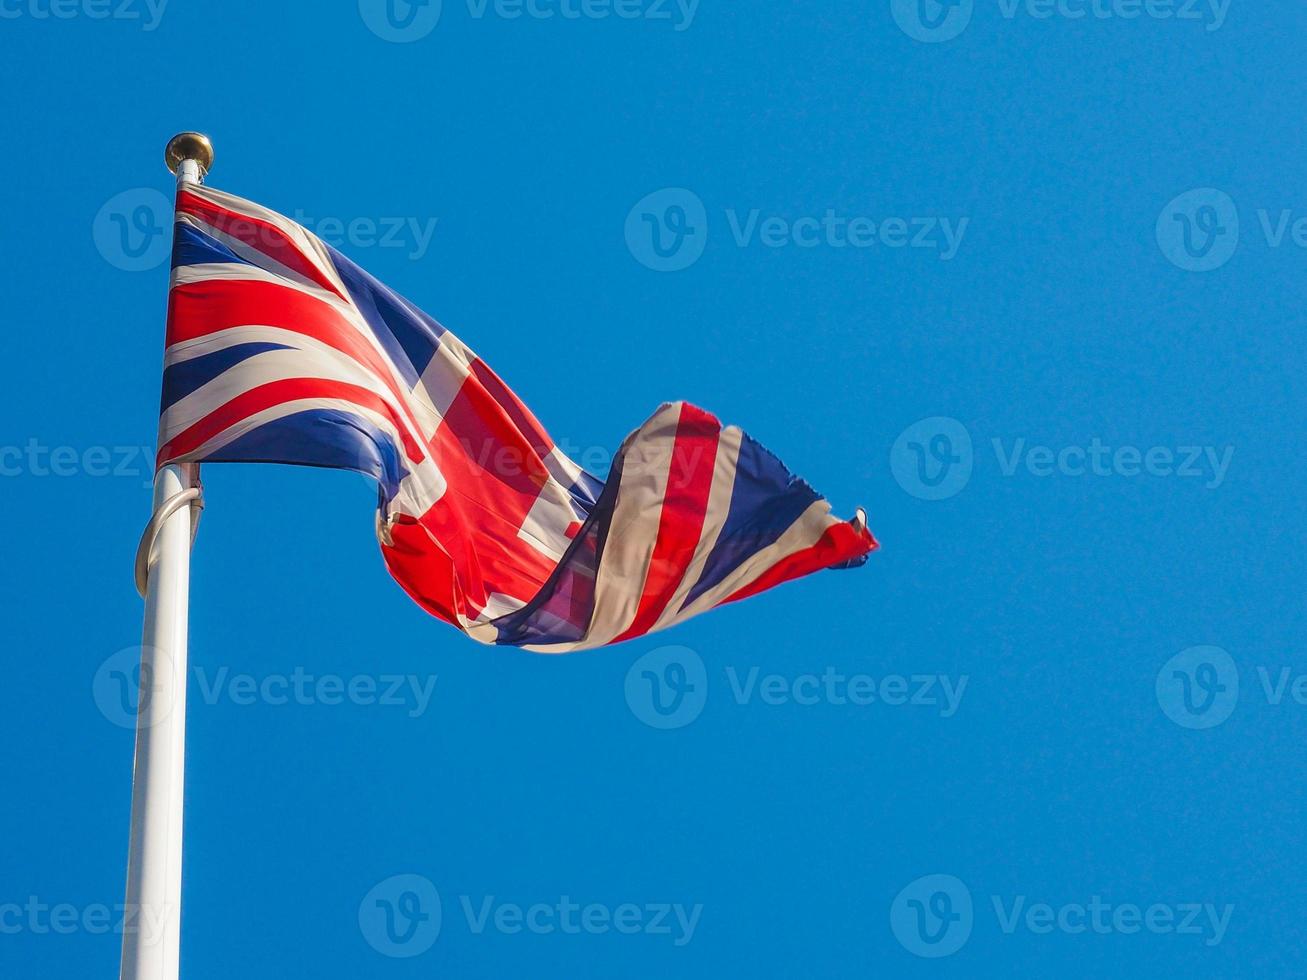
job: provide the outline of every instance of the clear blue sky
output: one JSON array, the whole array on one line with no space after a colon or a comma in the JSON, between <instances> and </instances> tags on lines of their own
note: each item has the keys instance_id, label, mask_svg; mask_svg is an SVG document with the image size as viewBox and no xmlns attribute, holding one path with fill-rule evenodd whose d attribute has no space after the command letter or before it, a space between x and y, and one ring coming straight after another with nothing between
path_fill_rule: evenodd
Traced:
<instances>
[{"instance_id":1,"label":"clear blue sky","mask_svg":"<svg viewBox=\"0 0 1307 980\"><path fill-rule=\"evenodd\" d=\"M372 489L353 473L212 465L194 567L183 977L234 977L1267 976L1300 974L1304 935L1304 584L1304 181L1305 13L1296 3L983 0L827 4L541 0L530 8L457 0L434 6L58 0L1 1L5 321L0 446L6 682L0 686L0 974L23 978L115 976L120 941L110 922L123 898L133 734L121 721L121 671L140 635L130 560L150 505L143 446L153 447L166 287L156 193L172 193L161 149L178 129L208 131L218 148L212 184L299 218L455 331L498 370L578 459L594 467L664 399L687 398L743 426L849 514L863 504L883 547L862 570L824 573L635 644L558 659L479 647L414 607L385 573L372 532ZM696 685L679 715L659 715L644 680L676 666ZM384 699L391 674L416 682Z\"/></svg>"}]
</instances>

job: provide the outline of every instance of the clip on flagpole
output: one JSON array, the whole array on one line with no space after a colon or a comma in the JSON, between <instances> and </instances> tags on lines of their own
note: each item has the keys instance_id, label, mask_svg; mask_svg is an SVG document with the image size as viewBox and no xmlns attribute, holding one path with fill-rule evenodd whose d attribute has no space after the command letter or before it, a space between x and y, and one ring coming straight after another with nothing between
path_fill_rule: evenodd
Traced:
<instances>
[{"instance_id":1,"label":"clip on flagpole","mask_svg":"<svg viewBox=\"0 0 1307 980\"><path fill-rule=\"evenodd\" d=\"M178 980L180 959L182 839L190 554L202 499L198 464L172 464L160 468L155 477L153 514L137 551L136 582L145 598L130 834L120 980ZM164 156L180 187L199 184L213 162L213 145L200 133L182 133L169 142Z\"/></svg>"},{"instance_id":2,"label":"clip on flagpole","mask_svg":"<svg viewBox=\"0 0 1307 980\"><path fill-rule=\"evenodd\" d=\"M169 498L153 514L141 537L136 554L134 574L137 591L143 599L148 598L149 569L157 558L156 545L161 528L178 511L189 504L191 509L191 541L192 547L198 530L200 515L204 506L202 487L198 485L180 491Z\"/></svg>"}]
</instances>

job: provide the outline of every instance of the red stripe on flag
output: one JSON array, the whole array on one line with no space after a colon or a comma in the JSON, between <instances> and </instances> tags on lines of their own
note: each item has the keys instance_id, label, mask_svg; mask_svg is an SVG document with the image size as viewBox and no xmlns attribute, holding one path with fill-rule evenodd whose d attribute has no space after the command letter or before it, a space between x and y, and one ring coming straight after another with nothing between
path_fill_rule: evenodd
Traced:
<instances>
[{"instance_id":1,"label":"red stripe on flag","mask_svg":"<svg viewBox=\"0 0 1307 980\"><path fill-rule=\"evenodd\" d=\"M521 428L518 420L506 405L481 383L481 378L475 373L466 378L446 411L437 436L448 444L456 441L468 460L481 472L476 475L478 479L490 478L486 486L493 491L496 486L501 486L520 496L526 505L519 516L524 518L550 476L541 456L538 435Z\"/></svg>"},{"instance_id":2,"label":"red stripe on flag","mask_svg":"<svg viewBox=\"0 0 1307 980\"><path fill-rule=\"evenodd\" d=\"M722 601L719 606L749 597L790 580L858 558L877 549L879 544L867 528L859 530L846 522L832 525L813 546L790 555L771 567L759 577Z\"/></svg>"},{"instance_id":3,"label":"red stripe on flag","mask_svg":"<svg viewBox=\"0 0 1307 980\"><path fill-rule=\"evenodd\" d=\"M226 234L246 244L286 267L344 299L340 290L322 270L276 225L263 219L231 210L183 189L178 192L177 211L197 217Z\"/></svg>"},{"instance_id":4,"label":"red stripe on flag","mask_svg":"<svg viewBox=\"0 0 1307 980\"><path fill-rule=\"evenodd\" d=\"M479 616L494 592L509 596L524 603L535 597L557 567L557 563L534 549L518 537L516 527L482 502L466 496L452 484L440 501L418 520L433 541L428 550L433 553L441 550L458 559L456 580L445 585L427 580L416 563L409 573L418 589L428 595L438 595L442 589L448 589L452 595L447 604L473 619Z\"/></svg>"},{"instance_id":5,"label":"red stripe on flag","mask_svg":"<svg viewBox=\"0 0 1307 980\"><path fill-rule=\"evenodd\" d=\"M458 575L449 554L434 541L427 530L407 515L401 515L390 531L391 545L383 545L381 550L388 570L408 595L428 612L451 624L459 626L458 613L467 613L456 600L456 586Z\"/></svg>"},{"instance_id":6,"label":"red stripe on flag","mask_svg":"<svg viewBox=\"0 0 1307 980\"><path fill-rule=\"evenodd\" d=\"M473 410L474 404L486 408L489 395L470 377L431 441L431 451L447 483L446 493L419 520L450 553L466 556L468 573L461 584L474 617L494 591L527 601L537 593L557 565L518 535L547 478L539 458L516 429L500 427L492 431Z\"/></svg>"},{"instance_id":7,"label":"red stripe on flag","mask_svg":"<svg viewBox=\"0 0 1307 980\"><path fill-rule=\"evenodd\" d=\"M300 334L318 341L348 356L370 371L391 394L411 427L420 434L423 430L407 403L410 393L396 382L391 367L382 356L340 312L327 303L287 286L251 280L204 280L173 287L170 293L167 340L169 346L239 326L267 326Z\"/></svg>"},{"instance_id":8,"label":"red stripe on flag","mask_svg":"<svg viewBox=\"0 0 1307 980\"><path fill-rule=\"evenodd\" d=\"M553 449L553 443L541 424L515 394L481 358L475 358L470 365L470 371L521 432L526 435L541 457L547 456Z\"/></svg>"},{"instance_id":9,"label":"red stripe on flag","mask_svg":"<svg viewBox=\"0 0 1307 980\"><path fill-rule=\"evenodd\" d=\"M472 371L464 381L431 440L430 450L446 481L446 493L418 519L419 528L391 529L396 548L387 550L387 562L393 575L413 598L430 611L452 621L458 614L475 620L495 592L526 602L535 597L556 569L557 562L528 543L519 533L549 476L538 451L539 434L522 427L523 419L483 384L485 372ZM449 556L458 556L455 574L448 571ZM428 570L422 555L430 554L434 563Z\"/></svg>"},{"instance_id":10,"label":"red stripe on flag","mask_svg":"<svg viewBox=\"0 0 1307 980\"><path fill-rule=\"evenodd\" d=\"M611 642L617 643L645 633L651 629L677 590L700 539L707 511L721 429L719 421L708 413L689 404L683 404L676 432L657 536L637 611L629 628Z\"/></svg>"}]
</instances>

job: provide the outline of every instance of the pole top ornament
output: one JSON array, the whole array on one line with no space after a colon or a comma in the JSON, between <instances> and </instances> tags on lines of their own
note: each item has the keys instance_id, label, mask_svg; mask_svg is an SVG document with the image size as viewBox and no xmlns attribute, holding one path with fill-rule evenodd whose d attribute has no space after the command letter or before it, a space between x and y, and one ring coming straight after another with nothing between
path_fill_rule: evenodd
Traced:
<instances>
[{"instance_id":1,"label":"pole top ornament","mask_svg":"<svg viewBox=\"0 0 1307 980\"><path fill-rule=\"evenodd\" d=\"M208 173L214 160L214 150L210 139L205 135L194 132L184 132L175 136L168 142L165 152L165 158L168 168L172 173L177 174L183 162L189 160L194 160L198 165L201 177Z\"/></svg>"}]
</instances>

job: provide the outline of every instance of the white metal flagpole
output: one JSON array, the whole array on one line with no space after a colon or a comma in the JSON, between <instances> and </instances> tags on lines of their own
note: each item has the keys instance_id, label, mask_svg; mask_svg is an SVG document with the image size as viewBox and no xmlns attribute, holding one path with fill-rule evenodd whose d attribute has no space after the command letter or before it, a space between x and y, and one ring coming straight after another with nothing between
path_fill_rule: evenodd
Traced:
<instances>
[{"instance_id":1,"label":"white metal flagpole","mask_svg":"<svg viewBox=\"0 0 1307 980\"><path fill-rule=\"evenodd\" d=\"M197 464L164 466L155 477L154 516L143 538L137 564L138 585L145 594L145 604L124 928L120 980L178 980L179 968L184 766L186 707L188 603L191 541L200 503ZM165 157L179 184L199 183L212 164L214 150L206 136L185 132L170 140Z\"/></svg>"}]
</instances>

